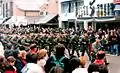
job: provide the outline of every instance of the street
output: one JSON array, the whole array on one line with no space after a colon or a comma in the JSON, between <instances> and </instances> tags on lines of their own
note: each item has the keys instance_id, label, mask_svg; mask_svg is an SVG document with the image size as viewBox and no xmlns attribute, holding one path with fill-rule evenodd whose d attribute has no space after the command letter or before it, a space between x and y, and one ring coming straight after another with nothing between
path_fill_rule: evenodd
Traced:
<instances>
[{"instance_id":1,"label":"street","mask_svg":"<svg viewBox=\"0 0 120 73\"><path fill-rule=\"evenodd\" d=\"M107 56L108 60L110 64L108 65L109 71L109 73L120 73L120 56Z\"/></svg>"}]
</instances>

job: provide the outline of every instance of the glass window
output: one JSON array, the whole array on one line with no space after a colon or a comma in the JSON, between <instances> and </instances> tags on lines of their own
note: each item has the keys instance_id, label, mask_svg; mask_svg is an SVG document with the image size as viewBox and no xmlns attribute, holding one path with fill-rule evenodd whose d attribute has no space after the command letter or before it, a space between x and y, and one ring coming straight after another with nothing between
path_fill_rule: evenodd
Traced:
<instances>
[{"instance_id":1,"label":"glass window","mask_svg":"<svg viewBox=\"0 0 120 73\"><path fill-rule=\"evenodd\" d=\"M10 15L13 16L13 2L10 2Z\"/></svg>"},{"instance_id":2,"label":"glass window","mask_svg":"<svg viewBox=\"0 0 120 73\"><path fill-rule=\"evenodd\" d=\"M68 12L68 3L62 3L61 9L62 11L62 13Z\"/></svg>"},{"instance_id":3,"label":"glass window","mask_svg":"<svg viewBox=\"0 0 120 73\"><path fill-rule=\"evenodd\" d=\"M3 3L3 17L5 17L5 5Z\"/></svg>"},{"instance_id":4,"label":"glass window","mask_svg":"<svg viewBox=\"0 0 120 73\"><path fill-rule=\"evenodd\" d=\"M6 17L8 17L8 3L6 3Z\"/></svg>"},{"instance_id":5,"label":"glass window","mask_svg":"<svg viewBox=\"0 0 120 73\"><path fill-rule=\"evenodd\" d=\"M74 2L71 2L70 12L74 12Z\"/></svg>"}]
</instances>

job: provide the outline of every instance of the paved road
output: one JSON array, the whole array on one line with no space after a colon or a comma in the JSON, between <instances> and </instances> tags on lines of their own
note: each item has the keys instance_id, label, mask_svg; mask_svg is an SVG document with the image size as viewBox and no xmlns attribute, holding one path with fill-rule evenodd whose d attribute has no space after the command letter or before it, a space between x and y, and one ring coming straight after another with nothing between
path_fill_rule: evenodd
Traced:
<instances>
[{"instance_id":1,"label":"paved road","mask_svg":"<svg viewBox=\"0 0 120 73\"><path fill-rule=\"evenodd\" d=\"M108 65L109 71L109 73L120 73L120 56L106 56L108 57L108 61L111 63Z\"/></svg>"}]
</instances>

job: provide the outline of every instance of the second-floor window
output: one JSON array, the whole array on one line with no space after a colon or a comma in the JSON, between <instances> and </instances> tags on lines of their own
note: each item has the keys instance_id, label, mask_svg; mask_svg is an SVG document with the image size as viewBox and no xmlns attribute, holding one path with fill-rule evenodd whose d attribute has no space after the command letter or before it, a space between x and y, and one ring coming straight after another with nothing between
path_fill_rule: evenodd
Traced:
<instances>
[{"instance_id":1,"label":"second-floor window","mask_svg":"<svg viewBox=\"0 0 120 73\"><path fill-rule=\"evenodd\" d=\"M6 17L8 17L8 3L6 3Z\"/></svg>"},{"instance_id":2,"label":"second-floor window","mask_svg":"<svg viewBox=\"0 0 120 73\"><path fill-rule=\"evenodd\" d=\"M5 17L5 5L3 3L3 17Z\"/></svg>"},{"instance_id":3,"label":"second-floor window","mask_svg":"<svg viewBox=\"0 0 120 73\"><path fill-rule=\"evenodd\" d=\"M74 12L74 2L69 2L69 13Z\"/></svg>"},{"instance_id":4,"label":"second-floor window","mask_svg":"<svg viewBox=\"0 0 120 73\"><path fill-rule=\"evenodd\" d=\"M44 13L45 12L40 12L40 15L43 15Z\"/></svg>"},{"instance_id":5,"label":"second-floor window","mask_svg":"<svg viewBox=\"0 0 120 73\"><path fill-rule=\"evenodd\" d=\"M69 9L68 3L62 3L61 6L62 4L61 9L63 14L64 13L68 12L68 7Z\"/></svg>"}]
</instances>

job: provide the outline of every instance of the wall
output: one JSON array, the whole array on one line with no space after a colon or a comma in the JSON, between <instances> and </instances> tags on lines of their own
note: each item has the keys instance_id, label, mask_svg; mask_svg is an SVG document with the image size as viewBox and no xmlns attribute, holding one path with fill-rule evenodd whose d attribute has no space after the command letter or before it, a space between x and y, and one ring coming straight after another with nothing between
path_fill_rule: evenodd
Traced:
<instances>
[{"instance_id":1,"label":"wall","mask_svg":"<svg viewBox=\"0 0 120 73\"><path fill-rule=\"evenodd\" d=\"M39 12L26 12L26 16L39 16Z\"/></svg>"},{"instance_id":2,"label":"wall","mask_svg":"<svg viewBox=\"0 0 120 73\"><path fill-rule=\"evenodd\" d=\"M58 0L49 0L48 4L49 2L48 7L48 12L51 13L58 13Z\"/></svg>"},{"instance_id":3,"label":"wall","mask_svg":"<svg viewBox=\"0 0 120 73\"><path fill-rule=\"evenodd\" d=\"M14 3L13 5L13 16L24 16L25 14L25 12L17 8L17 7Z\"/></svg>"},{"instance_id":4,"label":"wall","mask_svg":"<svg viewBox=\"0 0 120 73\"><path fill-rule=\"evenodd\" d=\"M116 4L120 4L120 0L114 0L115 5Z\"/></svg>"}]
</instances>

